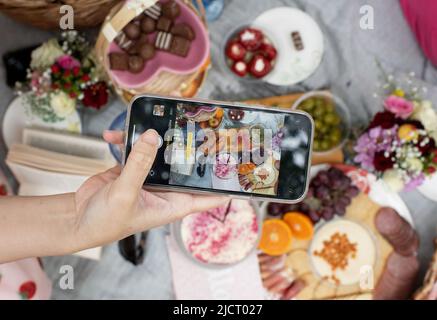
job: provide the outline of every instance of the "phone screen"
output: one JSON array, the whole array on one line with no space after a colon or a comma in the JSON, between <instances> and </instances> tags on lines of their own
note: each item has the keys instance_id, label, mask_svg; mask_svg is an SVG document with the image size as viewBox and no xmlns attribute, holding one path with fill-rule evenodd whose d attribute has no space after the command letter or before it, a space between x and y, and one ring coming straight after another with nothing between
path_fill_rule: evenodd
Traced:
<instances>
[{"instance_id":1,"label":"phone screen","mask_svg":"<svg viewBox=\"0 0 437 320\"><path fill-rule=\"evenodd\" d=\"M297 200L304 196L307 186L307 178L310 161L313 128L312 122L308 115L300 113L290 113L274 109L239 107L224 104L211 104L200 102L141 96L135 99L131 107L127 136L126 155L127 158L134 143L142 133L149 129L154 129L159 133L161 140L156 159L144 184L162 187L175 187L181 189L219 192L238 195L248 195L292 201Z\"/></svg>"}]
</instances>

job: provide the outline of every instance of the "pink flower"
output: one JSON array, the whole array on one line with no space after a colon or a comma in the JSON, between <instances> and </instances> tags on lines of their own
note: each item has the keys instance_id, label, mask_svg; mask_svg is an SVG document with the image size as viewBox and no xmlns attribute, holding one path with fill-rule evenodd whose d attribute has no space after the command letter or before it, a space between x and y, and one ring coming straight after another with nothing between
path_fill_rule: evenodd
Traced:
<instances>
[{"instance_id":1,"label":"pink flower","mask_svg":"<svg viewBox=\"0 0 437 320\"><path fill-rule=\"evenodd\" d=\"M405 99L394 95L390 95L392 96L387 97L384 102L384 105L386 109L394 114L398 117L403 119L407 119L413 112L414 110L414 106L412 102Z\"/></svg>"},{"instance_id":2,"label":"pink flower","mask_svg":"<svg viewBox=\"0 0 437 320\"><path fill-rule=\"evenodd\" d=\"M70 70L77 67L80 67L80 62L76 59L73 57L69 55L61 55L56 61L61 67L61 68L65 69Z\"/></svg>"}]
</instances>

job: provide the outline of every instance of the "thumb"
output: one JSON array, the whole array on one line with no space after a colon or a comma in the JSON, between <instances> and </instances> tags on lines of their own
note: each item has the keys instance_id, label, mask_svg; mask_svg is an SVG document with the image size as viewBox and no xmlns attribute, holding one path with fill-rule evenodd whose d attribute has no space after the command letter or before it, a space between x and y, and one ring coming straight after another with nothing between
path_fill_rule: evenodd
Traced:
<instances>
[{"instance_id":1,"label":"thumb","mask_svg":"<svg viewBox=\"0 0 437 320\"><path fill-rule=\"evenodd\" d=\"M137 193L139 189L141 189L146 178L154 162L156 156L158 144L158 134L155 130L151 129L143 133L135 143L129 155L126 163L118 180L121 188L123 188L124 192L128 191L130 192Z\"/></svg>"}]
</instances>

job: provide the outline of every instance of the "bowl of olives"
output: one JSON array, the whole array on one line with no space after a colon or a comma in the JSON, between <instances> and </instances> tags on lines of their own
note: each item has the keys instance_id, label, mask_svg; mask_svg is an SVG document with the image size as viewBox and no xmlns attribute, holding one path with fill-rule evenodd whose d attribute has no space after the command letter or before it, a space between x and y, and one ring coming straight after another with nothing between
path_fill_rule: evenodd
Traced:
<instances>
[{"instance_id":1,"label":"bowl of olives","mask_svg":"<svg viewBox=\"0 0 437 320\"><path fill-rule=\"evenodd\" d=\"M338 148L342 148L348 138L350 131L350 114L344 102L339 98L326 91L312 91L303 95L293 104L292 109L299 110L306 112L312 116L315 124L314 141L313 148L315 153L326 153Z\"/></svg>"}]
</instances>

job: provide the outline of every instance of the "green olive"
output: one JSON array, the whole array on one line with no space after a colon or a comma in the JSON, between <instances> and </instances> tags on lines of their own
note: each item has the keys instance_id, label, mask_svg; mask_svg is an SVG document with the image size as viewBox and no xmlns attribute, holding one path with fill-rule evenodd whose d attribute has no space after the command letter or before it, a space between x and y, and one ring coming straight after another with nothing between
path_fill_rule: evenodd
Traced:
<instances>
[{"instance_id":1,"label":"green olive","mask_svg":"<svg viewBox=\"0 0 437 320\"><path fill-rule=\"evenodd\" d=\"M325 151L330 149L331 146L329 141L325 140L323 140L320 145L321 146L321 150Z\"/></svg>"}]
</instances>

